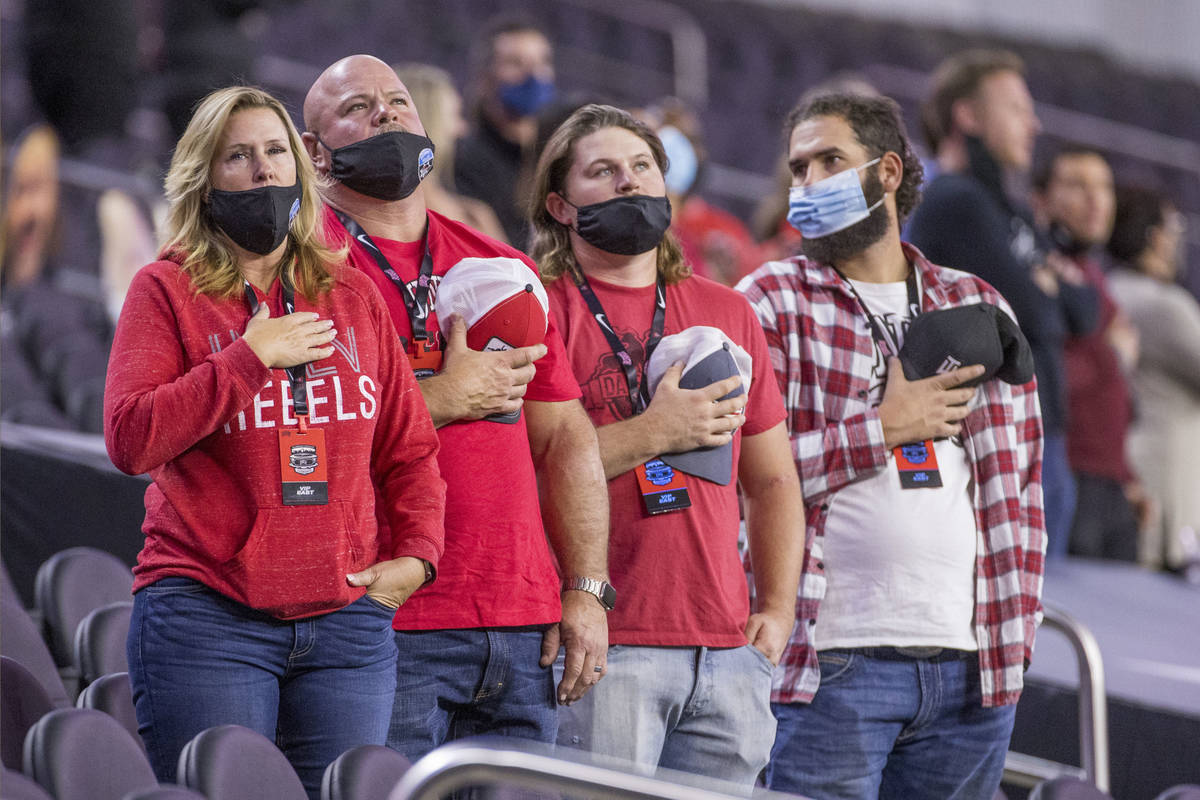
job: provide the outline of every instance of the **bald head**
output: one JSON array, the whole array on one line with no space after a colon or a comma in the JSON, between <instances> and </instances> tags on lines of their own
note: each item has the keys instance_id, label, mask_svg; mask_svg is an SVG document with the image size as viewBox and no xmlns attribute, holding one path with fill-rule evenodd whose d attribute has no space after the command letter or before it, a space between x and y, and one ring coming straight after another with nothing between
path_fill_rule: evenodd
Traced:
<instances>
[{"instance_id":1,"label":"bald head","mask_svg":"<svg viewBox=\"0 0 1200 800\"><path fill-rule=\"evenodd\" d=\"M327 68L314 82L306 96L303 108L304 125L307 130L319 133L324 116L328 114L331 107L336 106L339 98L348 87L372 78L387 80L388 75L395 83L401 84L393 70L383 61L373 56L364 54L356 54L341 59Z\"/></svg>"}]
</instances>

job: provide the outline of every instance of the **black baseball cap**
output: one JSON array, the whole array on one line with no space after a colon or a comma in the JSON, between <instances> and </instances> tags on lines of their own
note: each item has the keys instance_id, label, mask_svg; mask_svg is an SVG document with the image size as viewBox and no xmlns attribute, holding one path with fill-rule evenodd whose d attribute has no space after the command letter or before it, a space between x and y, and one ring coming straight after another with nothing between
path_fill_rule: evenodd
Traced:
<instances>
[{"instance_id":1,"label":"black baseball cap","mask_svg":"<svg viewBox=\"0 0 1200 800\"><path fill-rule=\"evenodd\" d=\"M917 316L909 326L899 356L906 378L917 380L948 372L963 366L981 364L986 368L983 375L961 386L973 386L994 378L1016 385L1030 381L1034 374L1033 356L1028 343L1015 321L998 306L988 303L978 303L969 305L930 311Z\"/></svg>"}]
</instances>

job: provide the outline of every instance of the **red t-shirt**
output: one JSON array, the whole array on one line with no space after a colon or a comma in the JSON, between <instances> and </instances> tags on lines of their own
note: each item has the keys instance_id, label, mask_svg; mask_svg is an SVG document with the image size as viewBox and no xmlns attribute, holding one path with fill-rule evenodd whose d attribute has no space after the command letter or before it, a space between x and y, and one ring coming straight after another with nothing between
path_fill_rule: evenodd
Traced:
<instances>
[{"instance_id":1,"label":"red t-shirt","mask_svg":"<svg viewBox=\"0 0 1200 800\"><path fill-rule=\"evenodd\" d=\"M435 582L417 591L399 610L393 624L398 631L537 625L560 620L560 581L544 533L524 414L515 425L483 421L451 423L438 429L441 446L438 463L446 485L445 550ZM465 257L517 257L536 270L525 254L434 212L429 212L429 245L434 264L427 330L437 331L436 291L441 275ZM571 401L580 394L567 365L561 339L552 320L545 340L550 352L536 363L537 372L524 397L528 400L547 402ZM353 243L347 259L370 278L380 290L400 337L407 344L413 331L401 293L362 244ZM406 242L373 238L395 271L414 286L424 251L424 241ZM332 210L326 212L327 230L336 241L350 238Z\"/></svg>"},{"instance_id":2,"label":"red t-shirt","mask_svg":"<svg viewBox=\"0 0 1200 800\"><path fill-rule=\"evenodd\" d=\"M651 517L645 510L634 471L609 480L610 514L609 570L619 600L608 618L610 643L635 645L732 647L746 644L744 628L749 612L747 583L737 547L739 515L735 480L726 486L685 475L692 507ZM753 373L745 424L733 438L733 457L736 468L742 436L760 434L784 420L785 414L760 325L743 295L703 278L694 276L667 288L666 336L695 325L717 326L753 358ZM632 411L625 376L605 337L572 281L565 277L548 286L552 315L562 333L576 378L583 391L583 404L597 427L627 418ZM653 314L655 287L627 288L591 278L590 284L641 375Z\"/></svg>"}]
</instances>

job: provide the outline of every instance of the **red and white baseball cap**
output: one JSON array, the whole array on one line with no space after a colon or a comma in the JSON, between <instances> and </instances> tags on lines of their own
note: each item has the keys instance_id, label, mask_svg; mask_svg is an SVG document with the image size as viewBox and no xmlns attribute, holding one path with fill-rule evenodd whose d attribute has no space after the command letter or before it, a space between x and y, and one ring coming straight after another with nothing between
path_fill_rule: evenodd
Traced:
<instances>
[{"instance_id":1,"label":"red and white baseball cap","mask_svg":"<svg viewBox=\"0 0 1200 800\"><path fill-rule=\"evenodd\" d=\"M548 296L537 274L519 259L503 257L486 258L470 257L461 260L445 273L438 287L436 302L437 315L443 336L449 336L451 316L456 315L462 317L467 326L467 345L476 351L513 349L541 343L547 330L549 309Z\"/></svg>"}]
</instances>

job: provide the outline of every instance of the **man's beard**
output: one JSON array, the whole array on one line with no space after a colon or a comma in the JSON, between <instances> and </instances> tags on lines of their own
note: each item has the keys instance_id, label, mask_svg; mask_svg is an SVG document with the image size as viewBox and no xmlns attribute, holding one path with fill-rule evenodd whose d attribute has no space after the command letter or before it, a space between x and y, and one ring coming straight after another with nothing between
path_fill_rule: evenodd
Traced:
<instances>
[{"instance_id":1,"label":"man's beard","mask_svg":"<svg viewBox=\"0 0 1200 800\"><path fill-rule=\"evenodd\" d=\"M815 261L834 266L860 253L883 238L889 229L890 218L886 204L881 203L864 219L842 230L817 238L802 238L801 250L806 257ZM884 191L879 177L872 171L865 174L863 182L864 196L882 198Z\"/></svg>"}]
</instances>

